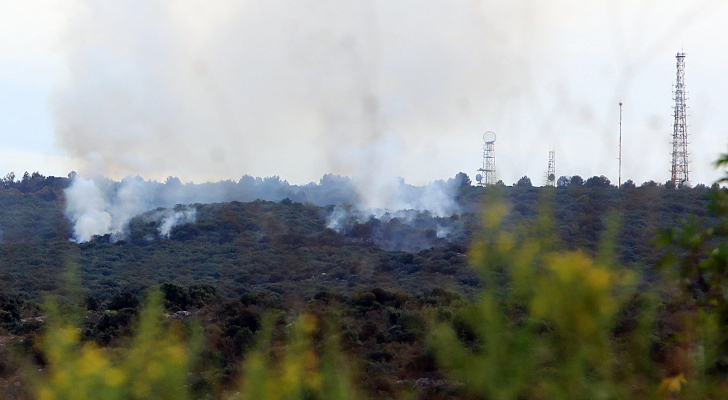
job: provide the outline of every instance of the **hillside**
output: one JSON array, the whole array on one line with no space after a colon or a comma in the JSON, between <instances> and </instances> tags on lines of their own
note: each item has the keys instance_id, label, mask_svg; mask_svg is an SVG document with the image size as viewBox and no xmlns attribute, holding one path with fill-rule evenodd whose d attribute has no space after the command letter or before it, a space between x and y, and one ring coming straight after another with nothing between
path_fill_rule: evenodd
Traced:
<instances>
[{"instance_id":1,"label":"hillside","mask_svg":"<svg viewBox=\"0 0 728 400\"><path fill-rule=\"evenodd\" d=\"M595 256L602 240L608 218L618 218L619 228L614 255L618 263L637 274L645 291L654 291L654 269L662 253L653 244L657 231L674 227L692 214L706 218L709 225L718 221L706 214L711 190L703 186L679 189L650 182L637 187L628 182L619 190L601 176L555 188L534 188L524 180L513 186L473 187L466 182L457 189L456 201L462 212L450 217L435 217L428 212L402 211L374 218L347 204L320 206L288 199L182 205L148 211L132 219L121 240L113 241L112 235L98 236L83 244L72 241L73 227L64 215L63 180L35 175L36 184L1 189L3 241L0 245L0 333L0 353L8 361L0 362L0 381L27 383L20 378L20 358L45 359L34 344L35 335L44 333L44 298L53 293L64 304L84 307L83 340L114 347L122 346L131 333L142 302L152 288L162 288L166 311L189 326L204 324L205 349L198 382L201 395L230 387L267 314L278 313L282 326L289 326L302 312L335 322L350 355L362 361L361 385L371 398L388 398L402 391L401 381L418 387L418 398L462 397L461 388L446 379L426 345L427 328L433 317L458 325L464 341L474 340L461 312L487 286L495 284L502 296L510 286L502 271L488 274L471 267L473 255L467 255L473 242L493 233L482 231L480 217L502 198L507 208L501 228L523 233L541 216L551 215L556 241L551 244L551 251L579 250ZM672 349L668 338L678 330L673 321L677 299L662 298L669 312L659 314L660 327L653 335L657 363ZM616 324L628 328L641 300L626 302ZM21 388L0 393L22 398ZM177 225L164 225L168 216L178 216ZM333 215L337 218L336 230L331 229Z\"/></svg>"},{"instance_id":2,"label":"hillside","mask_svg":"<svg viewBox=\"0 0 728 400\"><path fill-rule=\"evenodd\" d=\"M224 297L231 298L244 293L268 292L309 298L320 289L346 293L377 286L417 293L436 287L450 287L462 293L471 293L478 280L468 270L463 255L479 225L479 213L490 189L468 186L460 186L457 200L463 212L450 218L436 218L424 213L413 212L388 214L378 219L351 213L339 232L327 228L327 220L335 210L333 206L322 207L285 200L276 203L261 200L245 203L195 204L196 221L171 228L168 238L160 235L160 220L149 216L164 210L151 211L133 219L124 240L113 243L106 236L81 244L70 242L71 226L63 216L63 198L45 196L47 185L38 184L38 191L0 193L3 212L0 216L2 231L0 279L4 294L39 299L45 291L61 291L64 284L59 278L68 265L77 265L84 292L103 300L122 292L142 293L146 288L165 282L181 284L204 283L214 285ZM703 187L674 189L649 182L637 188L626 184L620 191L595 177L582 184L556 188L517 186L499 188L511 210L505 224L517 224L536 215L541 204L548 204L553 214L555 229L564 249L581 249L595 253L604 227L604 219L613 212L621 213L621 228L616 257L626 266L643 271L656 263L659 254L651 243L657 230L671 227L692 214L704 217L710 189Z\"/></svg>"}]
</instances>

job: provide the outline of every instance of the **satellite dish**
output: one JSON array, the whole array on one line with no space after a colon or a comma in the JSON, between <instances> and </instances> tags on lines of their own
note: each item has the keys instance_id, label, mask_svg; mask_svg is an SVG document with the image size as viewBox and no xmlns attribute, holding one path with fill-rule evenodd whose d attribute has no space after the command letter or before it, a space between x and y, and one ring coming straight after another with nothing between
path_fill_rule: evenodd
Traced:
<instances>
[{"instance_id":1,"label":"satellite dish","mask_svg":"<svg viewBox=\"0 0 728 400\"><path fill-rule=\"evenodd\" d=\"M481 174L477 174L476 177L476 181L481 182L482 180L482 176Z\"/></svg>"},{"instance_id":2,"label":"satellite dish","mask_svg":"<svg viewBox=\"0 0 728 400\"><path fill-rule=\"evenodd\" d=\"M496 134L492 131L488 131L484 133L483 138L484 142L487 143L492 143L496 141Z\"/></svg>"}]
</instances>

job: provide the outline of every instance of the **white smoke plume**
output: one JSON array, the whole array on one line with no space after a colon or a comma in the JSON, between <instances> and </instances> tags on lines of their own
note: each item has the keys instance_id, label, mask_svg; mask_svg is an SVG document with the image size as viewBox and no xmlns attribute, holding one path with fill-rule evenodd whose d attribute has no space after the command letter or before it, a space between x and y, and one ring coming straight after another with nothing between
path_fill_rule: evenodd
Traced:
<instances>
[{"instance_id":1,"label":"white smoke plume","mask_svg":"<svg viewBox=\"0 0 728 400\"><path fill-rule=\"evenodd\" d=\"M351 216L355 214L358 220L362 220L362 215L356 210L352 210L351 206L341 205L337 205L334 209L332 213L328 215L327 220L327 228L332 229L338 232L344 231L348 228L347 223L351 218Z\"/></svg>"},{"instance_id":2,"label":"white smoke plume","mask_svg":"<svg viewBox=\"0 0 728 400\"><path fill-rule=\"evenodd\" d=\"M126 178L118 183L105 179L87 180L74 175L72 183L65 191L66 201L66 215L74 223L74 240L78 242L85 242L91 240L93 236L110 234L113 240L119 240L125 235L130 219L149 209L153 203L144 187L145 182L140 179Z\"/></svg>"},{"instance_id":3,"label":"white smoke plume","mask_svg":"<svg viewBox=\"0 0 728 400\"><path fill-rule=\"evenodd\" d=\"M72 173L72 183L65 191L66 199L66 214L74 226L74 241L85 242L96 236L111 235L111 241L121 240L127 235L129 223L135 216L159 208L166 208L147 217L160 222L160 236L168 236L174 226L195 221L197 211L193 206L181 208L177 205L202 204L236 201L252 201L258 199L270 201L278 201L288 198L294 201L322 206L331 205L348 205L336 208L328 221L329 226L339 231L343 230L344 226L336 226L338 219L345 220L354 215L362 221L372 216L379 218L390 213L400 213L404 210L420 212L426 211L437 217L449 216L459 212L454 196L459 183L456 179L435 182L423 187L408 185L400 178L388 191L387 207L372 207L370 203L362 203L360 194L356 189L362 186L350 178L326 175L318 182L305 185L292 185L276 177L256 178L245 176L236 182L230 180L203 184L183 183L177 178L170 177L163 183L129 176L117 182L101 176L90 181Z\"/></svg>"},{"instance_id":4,"label":"white smoke plume","mask_svg":"<svg viewBox=\"0 0 728 400\"><path fill-rule=\"evenodd\" d=\"M69 190L69 217L73 220L78 242L99 234L123 235L130 219L141 212L183 204L255 199L308 201L317 204L352 204L364 218L405 210L428 211L439 217L459 212L454 201L455 185L441 180L445 164L448 176L478 165L478 150L473 151L473 163L463 166L462 156L442 147L442 137L452 138L452 146L470 152L470 144L477 144L486 119L505 124L504 107L530 91L528 70L512 67L529 63L527 50L547 43L548 18L527 18L537 13L524 1L488 3L463 0L430 0L413 7L411 1L299 1L267 0L207 2L196 1L134 0L121 3L96 0L78 0L63 46L69 84L57 90L52 99L57 143L80 163L83 176L103 175L122 182L100 179L75 182ZM193 187L181 180L205 182L245 174L267 176L278 174L299 183L331 172L352 177L343 192L316 185L304 194L273 182L225 181ZM547 61L549 53L534 55L540 63ZM275 195L262 187L284 189ZM161 184L152 180L177 175ZM405 183L401 176L421 186L415 186ZM523 120L518 111L511 121ZM76 191L92 193L87 199ZM252 196L248 186L261 193Z\"/></svg>"},{"instance_id":5,"label":"white smoke plume","mask_svg":"<svg viewBox=\"0 0 728 400\"><path fill-rule=\"evenodd\" d=\"M87 242L95 235L100 235L111 233L111 222L112 218L108 210L108 204L103 194L93 181L83 179L79 177L75 177L71 186L65 191L66 201L66 214L74 225L74 239L78 242Z\"/></svg>"},{"instance_id":6,"label":"white smoke plume","mask_svg":"<svg viewBox=\"0 0 728 400\"><path fill-rule=\"evenodd\" d=\"M71 185L65 190L66 200L66 215L74 224L74 241L81 243L89 241L95 236L111 235L111 241L121 240L126 236L131 219L162 204L166 204L163 198L154 198L154 194L150 191L161 187L139 179L127 178L118 183L103 179L91 180L75 177ZM172 228L181 224L194 222L196 217L196 209L192 207L186 207L181 210L168 209L152 214L151 219L160 222L159 233L161 237L168 237Z\"/></svg>"},{"instance_id":7,"label":"white smoke plume","mask_svg":"<svg viewBox=\"0 0 728 400\"><path fill-rule=\"evenodd\" d=\"M364 203L376 207L383 205L400 175L419 185L475 168L480 161L477 148L482 129L524 120L523 115L503 112L514 101L517 105L530 90L529 57L544 63L550 55L525 52L547 43L551 18L536 18L537 11L528 1L478 2L463 0L430 0L416 5L404 0L376 1L298 1L268 0L205 2L200 1L136 0L121 2L78 0L63 43L69 83L55 92L52 101L57 143L79 162L85 176L103 175L115 179L139 175L151 180L175 175L186 181L210 181L248 174L260 176L279 174L294 182L307 182L329 172L357 178ZM474 162L462 164L466 151ZM443 148L442 138L449 138L448 148Z\"/></svg>"},{"instance_id":8,"label":"white smoke plume","mask_svg":"<svg viewBox=\"0 0 728 400\"><path fill-rule=\"evenodd\" d=\"M172 210L168 209L155 214L154 219L160 221L159 234L163 237L168 238L172 228L179 225L195 222L197 210L195 207L186 207L181 210Z\"/></svg>"},{"instance_id":9,"label":"white smoke plume","mask_svg":"<svg viewBox=\"0 0 728 400\"><path fill-rule=\"evenodd\" d=\"M450 234L450 229L446 227L438 226L436 232L436 236L439 238L447 238Z\"/></svg>"},{"instance_id":10,"label":"white smoke plume","mask_svg":"<svg viewBox=\"0 0 728 400\"><path fill-rule=\"evenodd\" d=\"M71 185L65 190L66 202L66 214L74 226L74 241L79 242L87 242L95 236L111 235L111 241L123 239L128 232L129 221L136 216L159 207L173 207L180 201L191 203L195 202L204 203L219 201L230 201L234 195L225 189L233 182L221 182L215 185L182 185L178 179L170 177L163 183L128 177L118 182L99 177L90 181L73 174ZM183 210L165 210L154 214L154 219L160 221L160 235L168 236L171 228L182 223L194 222L196 214L194 206Z\"/></svg>"},{"instance_id":11,"label":"white smoke plume","mask_svg":"<svg viewBox=\"0 0 728 400\"><path fill-rule=\"evenodd\" d=\"M452 216L461 212L460 208L455 199L458 188L462 183L456 178L452 178L447 181L438 180L425 186L415 186L406 184L403 179L397 178L394 182L382 181L375 181L378 185L379 190L384 194L361 202L353 207L339 204L327 218L327 227L343 233L349 229L352 222L363 223L372 217L386 221L392 218L398 218L407 223L421 213L426 212L432 217L440 218ZM360 182L356 187L363 187Z\"/></svg>"}]
</instances>

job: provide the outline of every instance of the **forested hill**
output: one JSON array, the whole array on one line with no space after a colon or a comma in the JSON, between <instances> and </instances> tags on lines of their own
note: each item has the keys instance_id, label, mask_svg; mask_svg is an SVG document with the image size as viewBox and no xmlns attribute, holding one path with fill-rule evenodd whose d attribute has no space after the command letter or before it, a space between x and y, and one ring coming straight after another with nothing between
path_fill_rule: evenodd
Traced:
<instances>
[{"instance_id":1,"label":"forested hill","mask_svg":"<svg viewBox=\"0 0 728 400\"><path fill-rule=\"evenodd\" d=\"M195 205L196 221L174 227L167 238L159 234L160 221L150 217L156 210L133 219L124 240L114 243L104 236L83 244L70 243L73 228L64 216L62 191L68 179L26 174L23 181L0 191L0 227L3 237L0 246L0 288L8 295L24 294L37 299L44 291L62 291L64 283L60 278L69 265L78 266L84 292L102 299L123 292L139 293L164 281L182 284L204 283L214 285L226 297L261 291L283 295L311 296L319 290L354 292L363 288L383 287L415 293L436 287L451 287L462 293L471 293L479 283L467 266L464 254L479 225L479 215L489 191L500 190L510 208L506 224L516 224L524 218L536 215L542 204L553 211L555 229L564 248L596 252L606 216L615 211L621 212L621 230L617 245L617 259L627 267L642 270L655 266L659 253L651 243L657 230L674 226L692 213L704 217L711 189L701 185L694 188L679 188L648 182L638 187L628 182L619 190L603 177L561 180L562 186L555 188L534 188L526 177L513 186L486 188L471 186L465 178L456 198L463 212L448 218L434 218L426 212L404 212L367 219L352 211L340 232L326 228L335 206L322 207L286 199L277 203L263 200Z\"/></svg>"},{"instance_id":2,"label":"forested hill","mask_svg":"<svg viewBox=\"0 0 728 400\"><path fill-rule=\"evenodd\" d=\"M27 173L21 181L6 179L0 189L0 367L0 398L34 398L37 386L26 377L37 373L54 380L54 365L62 365L59 373L80 371L65 354L54 361L42 338L57 331L50 322L61 308L83 318L67 332L77 332L80 352L102 346L99 354L140 354L124 345L144 342L133 338L134 327L146 320L139 312L157 288L163 299L165 326L180 326L180 332L201 332L203 346L193 345L200 361L181 373L179 383L195 394L189 398L229 398L255 343L266 341L265 320L275 317L275 338L283 338L301 314L309 314L339 330L343 350L361 365L361 386L368 399L402 398L409 386L418 399L473 398L433 355L431 335L434 318L453 325L453 337L441 342L449 355L455 342L474 350L480 348L480 332L492 332L509 341L508 352L489 364L510 372L554 345L556 355L571 354L582 363L581 353L565 350L586 342L591 355L593 338L607 339L615 355L609 364L625 366L628 375L610 375L636 393L650 393L624 377L635 373L631 366L646 362L657 365L636 378L656 385L677 374L672 365L687 349L699 347L678 340L686 310L696 310L685 299L710 299L702 293L671 297L675 287L650 279L660 254L652 243L658 230L675 226L692 213L716 224L706 212L712 190L704 186L676 188L651 182L637 187L629 182L617 189L604 177L560 179L560 187L533 187L525 177L513 186L473 187L463 173L456 177L455 195L460 214L439 218L428 212L401 211L372 218L338 198L335 205L316 205L296 197L275 201L250 199L250 193L236 201L176 206L170 209L155 209L134 217L121 235L96 236L86 243L72 242L73 227L64 214L64 190L69 180ZM615 255L620 265L639 273L623 275L643 277L646 284L607 315L599 304L611 304L634 281L618 283L614 272L615 290L603 287L613 272L599 265L584 269L591 257L563 251L576 249L595 254L609 218L620 222ZM506 203L502 235L515 227L514 246L505 258L486 240L468 250L474 238L484 235L479 215L502 200ZM549 244L525 263L545 272L545 255L561 257L559 265L576 274L564 282L560 273L537 274L537 282L522 277L514 290L507 271L534 239ZM532 313L525 318L521 294L530 291L578 324L563 326ZM473 326L473 311L486 310L487 288L505 299L502 315ZM531 233L538 216L552 215L556 240L545 239L552 229ZM570 335L585 326L598 326L609 320L597 334ZM584 378L574 388L594 378L594 364L584 364ZM489 262L477 261L483 249L495 249ZM494 321L509 321L502 333L491 328ZM532 343L533 353L517 353L524 343ZM241 189L243 181L220 186ZM73 379L73 386L82 386L84 377ZM544 368L559 371L548 362ZM708 286L690 285L700 291Z\"/></svg>"}]
</instances>

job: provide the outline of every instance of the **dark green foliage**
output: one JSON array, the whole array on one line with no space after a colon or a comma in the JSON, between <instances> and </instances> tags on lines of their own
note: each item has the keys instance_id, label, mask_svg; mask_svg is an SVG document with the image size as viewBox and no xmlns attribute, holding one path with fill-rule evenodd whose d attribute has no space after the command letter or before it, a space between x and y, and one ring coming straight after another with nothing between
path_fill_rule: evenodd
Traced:
<instances>
[{"instance_id":1,"label":"dark green foliage","mask_svg":"<svg viewBox=\"0 0 728 400\"><path fill-rule=\"evenodd\" d=\"M588 179L584 182L583 186L589 188L610 188L611 184L610 180L606 177L602 175L598 177L594 176Z\"/></svg>"},{"instance_id":2,"label":"dark green foliage","mask_svg":"<svg viewBox=\"0 0 728 400\"><path fill-rule=\"evenodd\" d=\"M519 187L525 188L528 187L532 187L532 184L530 178L526 176L521 177L514 186Z\"/></svg>"},{"instance_id":3,"label":"dark green foliage","mask_svg":"<svg viewBox=\"0 0 728 400\"><path fill-rule=\"evenodd\" d=\"M215 303L218 299L217 291L214 286L207 284L194 284L189 286L188 289L189 302L192 307L199 308L203 307L207 305Z\"/></svg>"},{"instance_id":4,"label":"dark green foliage","mask_svg":"<svg viewBox=\"0 0 728 400\"><path fill-rule=\"evenodd\" d=\"M173 311L186 310L190 304L190 296L186 288L172 283L167 283L161 284L160 289L163 295L164 303L165 307Z\"/></svg>"},{"instance_id":5,"label":"dark green foliage","mask_svg":"<svg viewBox=\"0 0 728 400\"><path fill-rule=\"evenodd\" d=\"M313 299L321 302L327 305L333 302L341 303L345 297L337 293L328 291L320 291L314 295Z\"/></svg>"},{"instance_id":6,"label":"dark green foliage","mask_svg":"<svg viewBox=\"0 0 728 400\"><path fill-rule=\"evenodd\" d=\"M82 305L85 308L89 311L96 311L99 309L99 305L97 299L93 296L89 295L85 297L85 298Z\"/></svg>"},{"instance_id":7,"label":"dark green foliage","mask_svg":"<svg viewBox=\"0 0 728 400\"><path fill-rule=\"evenodd\" d=\"M0 214L0 242L11 243L68 240L71 235L71 226L64 214L63 203L56 199L46 200L33 194L9 193L0 191L0 209L4 210Z\"/></svg>"},{"instance_id":8,"label":"dark green foliage","mask_svg":"<svg viewBox=\"0 0 728 400\"><path fill-rule=\"evenodd\" d=\"M111 310L103 313L98 323L95 327L95 331L89 337L106 344L110 343L114 339L124 334L128 333L132 319L135 314L135 310L131 308L124 308L122 309Z\"/></svg>"},{"instance_id":9,"label":"dark green foliage","mask_svg":"<svg viewBox=\"0 0 728 400\"><path fill-rule=\"evenodd\" d=\"M0 295L0 323L7 325L11 325L19 323L21 317L19 305L17 300L10 299L4 296Z\"/></svg>"},{"instance_id":10,"label":"dark green foliage","mask_svg":"<svg viewBox=\"0 0 728 400\"><path fill-rule=\"evenodd\" d=\"M133 294L128 292L124 292L114 296L109 303L108 309L111 310L135 309L139 306L140 302L138 298Z\"/></svg>"}]
</instances>

